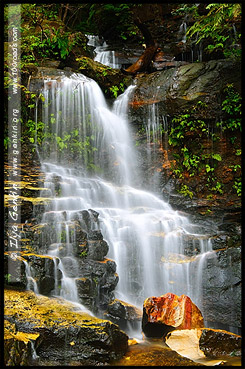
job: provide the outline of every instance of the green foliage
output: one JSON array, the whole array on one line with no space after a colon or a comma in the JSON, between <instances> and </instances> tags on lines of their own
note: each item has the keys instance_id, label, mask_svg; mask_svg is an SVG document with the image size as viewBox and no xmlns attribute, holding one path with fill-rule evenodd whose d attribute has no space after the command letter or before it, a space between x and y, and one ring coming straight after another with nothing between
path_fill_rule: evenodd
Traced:
<instances>
[{"instance_id":1,"label":"green foliage","mask_svg":"<svg viewBox=\"0 0 245 369\"><path fill-rule=\"evenodd\" d=\"M39 121L37 122L33 121L32 119L28 119L28 120L26 123L27 130L26 135L28 136L30 143L35 143L41 145L43 141L44 137L44 123Z\"/></svg>"},{"instance_id":2,"label":"green foliage","mask_svg":"<svg viewBox=\"0 0 245 369\"><path fill-rule=\"evenodd\" d=\"M241 18L241 4L237 3L214 3L206 5L207 14L199 16L197 7L192 9L192 10L195 23L187 29L187 38L194 41L197 44L204 40L208 43L206 50L207 52L211 53L215 51L222 51L226 58L237 57L241 57L241 48L237 48L236 46L241 40L241 35L240 31L235 34L233 29L234 25L240 22Z\"/></svg>"},{"instance_id":3,"label":"green foliage","mask_svg":"<svg viewBox=\"0 0 245 369\"><path fill-rule=\"evenodd\" d=\"M242 116L241 118L242 112L241 108L242 106L242 99L239 93L234 90L233 84L227 84L227 85L224 91L225 91L226 95L225 99L222 103L222 109L225 113L226 114L226 118L225 120L221 122L217 122L217 127L222 127L223 130L232 130L230 131L240 130L241 132L242 122Z\"/></svg>"},{"instance_id":4,"label":"green foliage","mask_svg":"<svg viewBox=\"0 0 245 369\"><path fill-rule=\"evenodd\" d=\"M238 165L231 165L230 168L235 172L237 172L240 168L241 170L241 165L237 164Z\"/></svg>"},{"instance_id":5,"label":"green foliage","mask_svg":"<svg viewBox=\"0 0 245 369\"><path fill-rule=\"evenodd\" d=\"M88 12L88 16L86 24L87 25L83 24L83 28L92 33L103 35L110 29L113 30L113 37L116 39L120 38L123 40L127 40L135 36L138 32L138 28L134 25L132 11L133 7L140 6L140 4L128 4L112 3L98 4L94 3L89 6Z\"/></svg>"},{"instance_id":6,"label":"green foliage","mask_svg":"<svg viewBox=\"0 0 245 369\"><path fill-rule=\"evenodd\" d=\"M223 192L222 187L223 187L222 183L221 183L217 181L216 184L211 187L211 191L218 193L223 194Z\"/></svg>"},{"instance_id":7,"label":"green foliage","mask_svg":"<svg viewBox=\"0 0 245 369\"><path fill-rule=\"evenodd\" d=\"M87 257L88 253L88 252L89 251L85 250L81 252L79 256L82 258L83 258Z\"/></svg>"},{"instance_id":8,"label":"green foliage","mask_svg":"<svg viewBox=\"0 0 245 369\"><path fill-rule=\"evenodd\" d=\"M9 274L5 274L4 277L5 281L7 284L11 282L11 274L7 273Z\"/></svg>"},{"instance_id":9,"label":"green foliage","mask_svg":"<svg viewBox=\"0 0 245 369\"><path fill-rule=\"evenodd\" d=\"M221 154L214 154L212 153L211 155L213 159L218 160L216 161L221 161L222 159L220 155Z\"/></svg>"},{"instance_id":10,"label":"green foliage","mask_svg":"<svg viewBox=\"0 0 245 369\"><path fill-rule=\"evenodd\" d=\"M209 151L203 152L202 142L209 140L215 142L217 133L213 132L210 134L207 121L196 118L197 109L205 109L209 108L200 101L196 106L182 114L176 115L172 120L172 124L169 128L168 141L170 146L174 146L175 150L174 156L178 164L177 169L176 167L172 168L173 175L183 181L185 177L192 177L202 172L203 178L206 178L206 185L209 190L215 193L223 194L223 184L216 179L215 174L218 163L222 161L221 154ZM186 196L192 197L193 193L186 184L182 184L180 188L179 192ZM239 148L236 153L241 154ZM239 169L238 165L235 169ZM205 116L205 110L203 112Z\"/></svg>"},{"instance_id":11,"label":"green foliage","mask_svg":"<svg viewBox=\"0 0 245 369\"><path fill-rule=\"evenodd\" d=\"M242 193L242 184L241 177L237 178L239 179L236 179L234 184L233 187L235 190L238 196L240 197Z\"/></svg>"},{"instance_id":12,"label":"green foliage","mask_svg":"<svg viewBox=\"0 0 245 369\"><path fill-rule=\"evenodd\" d=\"M34 63L38 65L44 59L50 58L59 60L67 57L74 46L78 45L81 47L86 48L86 44L84 42L84 36L79 32L73 33L71 29L66 28L64 23L59 15L65 5L59 6L55 4L22 4L21 7L22 12L21 43L21 58L22 66L28 63Z\"/></svg>"},{"instance_id":13,"label":"green foliage","mask_svg":"<svg viewBox=\"0 0 245 369\"><path fill-rule=\"evenodd\" d=\"M170 145L176 146L182 143L188 133L193 131L198 132L200 138L204 133L207 137L209 133L207 124L203 120L197 119L194 116L196 110L199 109L207 108L206 104L200 101L199 101L195 107L193 107L191 111L187 110L185 114L181 114L176 116L172 119L172 123L174 124L171 128L168 141Z\"/></svg>"},{"instance_id":14,"label":"green foliage","mask_svg":"<svg viewBox=\"0 0 245 369\"><path fill-rule=\"evenodd\" d=\"M208 164L206 164L206 172L209 173L214 171L214 167L212 167Z\"/></svg>"},{"instance_id":15,"label":"green foliage","mask_svg":"<svg viewBox=\"0 0 245 369\"><path fill-rule=\"evenodd\" d=\"M124 92L124 85L122 82L117 86L118 85L114 85L111 87L109 89L113 97L116 98L118 97L118 93L120 92Z\"/></svg>"},{"instance_id":16,"label":"green foliage","mask_svg":"<svg viewBox=\"0 0 245 369\"><path fill-rule=\"evenodd\" d=\"M189 190L189 187L187 185L183 184L182 184L180 188L179 193L183 194L185 196L189 196L191 199L193 196L193 192Z\"/></svg>"},{"instance_id":17,"label":"green foliage","mask_svg":"<svg viewBox=\"0 0 245 369\"><path fill-rule=\"evenodd\" d=\"M66 241L66 232L67 231L63 230L58 234L58 238L60 238L60 242L65 243Z\"/></svg>"},{"instance_id":18,"label":"green foliage","mask_svg":"<svg viewBox=\"0 0 245 369\"><path fill-rule=\"evenodd\" d=\"M38 61L44 59L48 58L61 59L65 59L75 45L79 44L80 38L78 33L77 38L71 39L70 32L64 32L62 27L56 29L52 26L51 30L45 30L45 37L42 37L41 33L37 34L33 34L29 31L22 29L22 62L27 63L34 62L38 63Z\"/></svg>"},{"instance_id":19,"label":"green foliage","mask_svg":"<svg viewBox=\"0 0 245 369\"><path fill-rule=\"evenodd\" d=\"M4 149L7 150L10 144L10 142L9 137L4 137Z\"/></svg>"}]
</instances>

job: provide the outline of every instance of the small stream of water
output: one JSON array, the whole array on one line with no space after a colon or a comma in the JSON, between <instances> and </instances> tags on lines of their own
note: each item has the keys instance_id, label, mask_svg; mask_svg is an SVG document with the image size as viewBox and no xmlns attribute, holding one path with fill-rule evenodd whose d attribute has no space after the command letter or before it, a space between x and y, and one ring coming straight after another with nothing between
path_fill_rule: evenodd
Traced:
<instances>
[{"instance_id":1,"label":"small stream of water","mask_svg":"<svg viewBox=\"0 0 245 369\"><path fill-rule=\"evenodd\" d=\"M95 35L85 35L87 36L89 40L87 44L87 45L95 47L94 51L95 55L94 60L112 68L117 68L118 70L121 66L117 61L116 55L114 50L109 50L109 47L106 42L97 36Z\"/></svg>"}]
</instances>

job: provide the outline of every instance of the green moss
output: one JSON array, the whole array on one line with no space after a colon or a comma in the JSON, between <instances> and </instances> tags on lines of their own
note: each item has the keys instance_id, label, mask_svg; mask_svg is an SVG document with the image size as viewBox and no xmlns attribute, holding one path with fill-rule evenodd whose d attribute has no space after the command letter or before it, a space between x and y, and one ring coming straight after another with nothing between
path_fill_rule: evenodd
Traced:
<instances>
[{"instance_id":1,"label":"green moss","mask_svg":"<svg viewBox=\"0 0 245 369\"><path fill-rule=\"evenodd\" d=\"M47 327L45 328L56 326L59 328L70 326L88 327L93 328L101 332L103 331L105 324L112 324L110 321L104 320L91 316L87 313L84 312L78 313L74 311L74 305L62 299L49 298L45 296L37 295L31 291L25 291L5 290L5 314L6 318L16 315L18 316L18 320L28 321L34 328Z\"/></svg>"}]
</instances>

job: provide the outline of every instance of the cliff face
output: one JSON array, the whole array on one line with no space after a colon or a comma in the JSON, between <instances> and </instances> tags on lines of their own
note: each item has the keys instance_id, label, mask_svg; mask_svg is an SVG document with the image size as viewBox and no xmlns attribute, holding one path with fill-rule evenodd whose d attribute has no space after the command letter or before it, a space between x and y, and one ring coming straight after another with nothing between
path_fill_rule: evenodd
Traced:
<instances>
[{"instance_id":1,"label":"cliff face","mask_svg":"<svg viewBox=\"0 0 245 369\"><path fill-rule=\"evenodd\" d=\"M229 99L226 94L230 85L237 97L241 89L241 68L240 63L228 60L214 60L202 63L193 63L156 72L137 76L136 85L130 100L129 117L134 127L139 157L144 173L144 185L157 191L176 209L187 211L195 221L207 224L213 234L213 247L216 251L216 257L210 255L203 275L204 301L204 314L210 323L240 328L241 295L241 193L237 186L241 179L241 129L236 124L239 115L234 111L231 115L226 114L224 107ZM152 149L151 163L149 165L147 150ZM217 289L221 298L217 299Z\"/></svg>"}]
</instances>

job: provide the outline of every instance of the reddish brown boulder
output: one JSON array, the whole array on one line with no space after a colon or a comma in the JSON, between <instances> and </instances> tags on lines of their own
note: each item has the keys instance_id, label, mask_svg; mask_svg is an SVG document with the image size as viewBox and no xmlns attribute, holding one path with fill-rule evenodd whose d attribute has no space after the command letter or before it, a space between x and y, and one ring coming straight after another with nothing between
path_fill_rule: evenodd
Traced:
<instances>
[{"instance_id":1,"label":"reddish brown boulder","mask_svg":"<svg viewBox=\"0 0 245 369\"><path fill-rule=\"evenodd\" d=\"M184 295L178 296L172 293L168 293L159 297L149 297L144 302L143 308L142 329L146 337L165 337L167 334L175 329L187 329L200 328L204 327L204 321L200 310L191 300L188 296Z\"/></svg>"}]
</instances>

